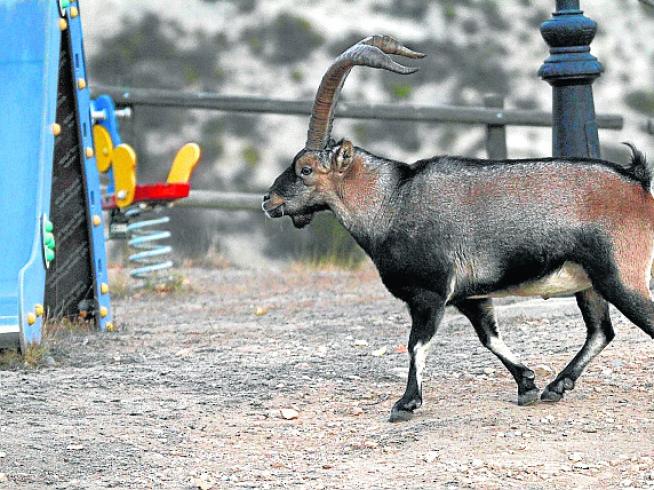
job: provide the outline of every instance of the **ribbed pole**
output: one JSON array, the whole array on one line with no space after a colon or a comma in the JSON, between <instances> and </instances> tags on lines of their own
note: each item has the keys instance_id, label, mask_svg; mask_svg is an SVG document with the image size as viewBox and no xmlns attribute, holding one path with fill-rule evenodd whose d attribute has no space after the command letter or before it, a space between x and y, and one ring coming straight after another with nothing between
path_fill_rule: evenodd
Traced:
<instances>
[{"instance_id":1,"label":"ribbed pole","mask_svg":"<svg viewBox=\"0 0 654 490\"><path fill-rule=\"evenodd\" d=\"M556 0L557 10L551 19L543 23L541 27L542 36L550 47L550 54L540 69L539 75L553 87L553 156L586 157L600 158L598 131L591 85L603 70L601 63L590 52L590 44L596 33L597 25L594 21L584 16L580 8L579 0Z\"/></svg>"}]
</instances>

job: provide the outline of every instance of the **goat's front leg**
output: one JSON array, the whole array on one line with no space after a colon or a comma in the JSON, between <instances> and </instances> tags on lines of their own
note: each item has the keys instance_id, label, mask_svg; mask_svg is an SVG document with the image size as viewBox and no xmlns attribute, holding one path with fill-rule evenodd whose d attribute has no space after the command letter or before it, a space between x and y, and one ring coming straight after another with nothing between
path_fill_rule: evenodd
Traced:
<instances>
[{"instance_id":1,"label":"goat's front leg","mask_svg":"<svg viewBox=\"0 0 654 490\"><path fill-rule=\"evenodd\" d=\"M415 296L408 302L412 320L412 326L409 339L408 348L410 359L409 369L406 389L404 394L393 406L389 420L392 422L409 420L413 416L413 411L422 405L422 375L430 342L438 327L443 316L445 305L445 301L443 297L437 294L421 292Z\"/></svg>"}]
</instances>

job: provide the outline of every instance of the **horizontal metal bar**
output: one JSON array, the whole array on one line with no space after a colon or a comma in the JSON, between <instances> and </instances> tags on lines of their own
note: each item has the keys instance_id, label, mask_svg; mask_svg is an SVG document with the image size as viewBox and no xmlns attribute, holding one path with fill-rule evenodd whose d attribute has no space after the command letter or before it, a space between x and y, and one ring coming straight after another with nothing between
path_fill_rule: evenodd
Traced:
<instances>
[{"instance_id":1,"label":"horizontal metal bar","mask_svg":"<svg viewBox=\"0 0 654 490\"><path fill-rule=\"evenodd\" d=\"M336 111L337 117L355 119L372 119L401 120L418 122L529 126L548 127L552 125L552 114L544 111L510 110L463 106L421 106L405 104L371 104L340 101ZM310 115L313 101L307 100L288 100L246 96L233 96L199 92L194 93L170 90L135 88L96 85L92 87L94 96L108 93L118 105L133 106L183 107L189 109L199 109L238 112L283 114L288 115ZM622 116L614 114L598 114L597 119L598 126L603 129L620 129L624 126Z\"/></svg>"},{"instance_id":2,"label":"horizontal metal bar","mask_svg":"<svg viewBox=\"0 0 654 490\"><path fill-rule=\"evenodd\" d=\"M204 190L192 190L188 198L177 201L175 207L198 208L232 210L240 210L257 211L262 212L261 209L263 194L208 191Z\"/></svg>"}]
</instances>

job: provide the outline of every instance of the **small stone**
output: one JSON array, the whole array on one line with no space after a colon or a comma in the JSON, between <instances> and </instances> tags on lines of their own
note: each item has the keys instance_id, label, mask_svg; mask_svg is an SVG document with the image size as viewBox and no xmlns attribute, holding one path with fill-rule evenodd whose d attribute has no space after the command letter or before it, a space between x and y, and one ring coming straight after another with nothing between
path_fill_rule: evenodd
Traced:
<instances>
[{"instance_id":1,"label":"small stone","mask_svg":"<svg viewBox=\"0 0 654 490\"><path fill-rule=\"evenodd\" d=\"M52 356L47 356L44 358L44 362L45 366L49 367L53 367L57 364Z\"/></svg>"},{"instance_id":2,"label":"small stone","mask_svg":"<svg viewBox=\"0 0 654 490\"><path fill-rule=\"evenodd\" d=\"M544 377L551 376L554 372L552 368L544 364L540 364L536 366L535 366L533 370L536 375L540 377Z\"/></svg>"},{"instance_id":3,"label":"small stone","mask_svg":"<svg viewBox=\"0 0 654 490\"><path fill-rule=\"evenodd\" d=\"M0 473L0 483L8 482L8 476L4 473Z\"/></svg>"},{"instance_id":4,"label":"small stone","mask_svg":"<svg viewBox=\"0 0 654 490\"><path fill-rule=\"evenodd\" d=\"M84 448L85 447L81 444L69 444L66 449L70 451L83 450Z\"/></svg>"},{"instance_id":5,"label":"small stone","mask_svg":"<svg viewBox=\"0 0 654 490\"><path fill-rule=\"evenodd\" d=\"M378 447L378 445L375 441L367 440L363 443L364 448L373 449Z\"/></svg>"},{"instance_id":6,"label":"small stone","mask_svg":"<svg viewBox=\"0 0 654 490\"><path fill-rule=\"evenodd\" d=\"M436 451L428 451L423 458L425 462L429 463L433 463L435 460L439 458L439 453Z\"/></svg>"},{"instance_id":7,"label":"small stone","mask_svg":"<svg viewBox=\"0 0 654 490\"><path fill-rule=\"evenodd\" d=\"M296 410L286 408L288 409L281 409L280 412L282 418L286 420L293 420L298 418L299 414Z\"/></svg>"},{"instance_id":8,"label":"small stone","mask_svg":"<svg viewBox=\"0 0 654 490\"><path fill-rule=\"evenodd\" d=\"M361 415L365 412L364 411L361 407L357 406L354 406L351 411L352 415L357 416Z\"/></svg>"},{"instance_id":9,"label":"small stone","mask_svg":"<svg viewBox=\"0 0 654 490\"><path fill-rule=\"evenodd\" d=\"M371 355L375 357L380 357L384 355L386 353L387 349L386 347L383 347L381 348L371 352Z\"/></svg>"},{"instance_id":10,"label":"small stone","mask_svg":"<svg viewBox=\"0 0 654 490\"><path fill-rule=\"evenodd\" d=\"M200 490L210 490L213 486L213 482L208 481L208 480L197 478L192 478L191 481L191 485L196 488Z\"/></svg>"},{"instance_id":11,"label":"small stone","mask_svg":"<svg viewBox=\"0 0 654 490\"><path fill-rule=\"evenodd\" d=\"M4 458L6 457L6 453L1 451L0 452L0 459Z\"/></svg>"},{"instance_id":12,"label":"small stone","mask_svg":"<svg viewBox=\"0 0 654 490\"><path fill-rule=\"evenodd\" d=\"M264 307L256 307L255 310L255 316L260 317L266 315L269 311L269 309Z\"/></svg>"},{"instance_id":13,"label":"small stone","mask_svg":"<svg viewBox=\"0 0 654 490\"><path fill-rule=\"evenodd\" d=\"M175 356L181 358L190 356L192 353L192 349L190 348L183 348L185 349L181 349L175 353Z\"/></svg>"},{"instance_id":14,"label":"small stone","mask_svg":"<svg viewBox=\"0 0 654 490\"><path fill-rule=\"evenodd\" d=\"M582 454L578 452L574 452L569 454L568 455L568 459L571 461L576 462L580 462L583 458Z\"/></svg>"},{"instance_id":15,"label":"small stone","mask_svg":"<svg viewBox=\"0 0 654 490\"><path fill-rule=\"evenodd\" d=\"M493 375L495 373L495 369L491 368L484 368L483 371L484 374L487 375Z\"/></svg>"},{"instance_id":16,"label":"small stone","mask_svg":"<svg viewBox=\"0 0 654 490\"><path fill-rule=\"evenodd\" d=\"M479 468L483 466L483 461L479 459L472 459L471 464L472 467L475 468Z\"/></svg>"},{"instance_id":17,"label":"small stone","mask_svg":"<svg viewBox=\"0 0 654 490\"><path fill-rule=\"evenodd\" d=\"M366 340L362 339L357 339L353 341L352 346L355 347L366 347L368 346L368 342Z\"/></svg>"}]
</instances>

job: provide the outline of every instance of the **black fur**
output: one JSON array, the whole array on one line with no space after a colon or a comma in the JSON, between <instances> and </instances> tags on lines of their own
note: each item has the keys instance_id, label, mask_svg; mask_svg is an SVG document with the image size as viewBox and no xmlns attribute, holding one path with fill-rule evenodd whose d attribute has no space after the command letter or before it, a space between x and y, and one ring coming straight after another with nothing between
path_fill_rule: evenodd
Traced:
<instances>
[{"instance_id":1,"label":"black fur","mask_svg":"<svg viewBox=\"0 0 654 490\"><path fill-rule=\"evenodd\" d=\"M649 163L643 153L635 147L635 145L629 142L623 142L631 151L631 162L628 170L633 176L633 178L640 182L645 190L649 191L651 188L652 178L654 170L653 168L653 164Z\"/></svg>"}]
</instances>

